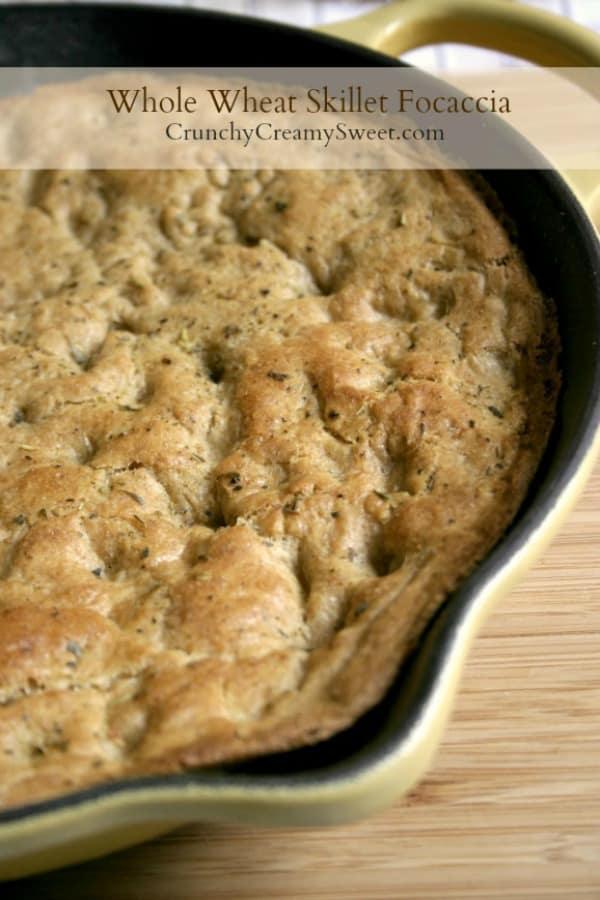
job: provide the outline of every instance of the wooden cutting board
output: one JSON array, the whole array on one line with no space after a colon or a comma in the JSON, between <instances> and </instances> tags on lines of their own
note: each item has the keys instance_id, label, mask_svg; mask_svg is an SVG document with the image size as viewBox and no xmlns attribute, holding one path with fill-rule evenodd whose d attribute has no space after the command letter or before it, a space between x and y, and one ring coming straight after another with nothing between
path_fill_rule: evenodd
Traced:
<instances>
[{"instance_id":1,"label":"wooden cutting board","mask_svg":"<svg viewBox=\"0 0 600 900\"><path fill-rule=\"evenodd\" d=\"M254 900L304 898L335 900L564 900L600 898L600 465L583 497L557 539L521 587L502 603L477 641L466 671L456 709L435 765L426 779L406 798L366 822L330 829L286 830L193 824L143 846L65 871L0 888L1 900L70 900Z\"/></svg>"}]
</instances>

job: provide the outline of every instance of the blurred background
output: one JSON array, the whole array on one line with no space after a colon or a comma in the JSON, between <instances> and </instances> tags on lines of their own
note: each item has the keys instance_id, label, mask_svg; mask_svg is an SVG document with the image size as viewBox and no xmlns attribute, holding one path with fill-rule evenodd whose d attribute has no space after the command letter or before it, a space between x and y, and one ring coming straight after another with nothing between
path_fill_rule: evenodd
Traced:
<instances>
[{"instance_id":1,"label":"blurred background","mask_svg":"<svg viewBox=\"0 0 600 900\"><path fill-rule=\"evenodd\" d=\"M213 9L222 12L239 13L307 27L332 22L361 14L383 4L386 0L121 0L121 2L139 2L155 4ZM451 44L418 49L403 55L404 59L425 69L478 69L522 65L519 60L495 52ZM520 2L562 15L590 28L600 32L600 0L520 0ZM0 0L1 6L12 0ZM21 0L25 4L30 0Z\"/></svg>"},{"instance_id":2,"label":"blurred background","mask_svg":"<svg viewBox=\"0 0 600 900\"><path fill-rule=\"evenodd\" d=\"M382 4L382 0L143 0L159 4L214 9L224 12L240 13L308 27L358 15ZM470 68L482 68L520 65L519 61L501 54L457 45L448 44L429 48L422 48L404 55L405 59L423 68L463 69ZM520 0L531 5L565 16L600 32L600 0Z\"/></svg>"}]
</instances>

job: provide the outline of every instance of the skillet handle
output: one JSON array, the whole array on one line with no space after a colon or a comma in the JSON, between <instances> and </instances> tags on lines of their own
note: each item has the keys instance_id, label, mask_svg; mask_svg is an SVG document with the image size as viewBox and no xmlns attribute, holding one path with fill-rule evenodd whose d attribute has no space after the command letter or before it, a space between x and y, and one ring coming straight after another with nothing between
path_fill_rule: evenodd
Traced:
<instances>
[{"instance_id":1,"label":"skillet handle","mask_svg":"<svg viewBox=\"0 0 600 900\"><path fill-rule=\"evenodd\" d=\"M568 170L561 173L570 185L573 190L579 197L597 231L600 235L600 170Z\"/></svg>"},{"instance_id":2,"label":"skillet handle","mask_svg":"<svg viewBox=\"0 0 600 900\"><path fill-rule=\"evenodd\" d=\"M452 42L479 46L514 55L545 66L587 66L600 67L600 37L586 28L552 13L503 0L428 0L394 0L366 14L347 20L320 27L319 32L341 38L396 56L411 49L429 44ZM571 171L566 176L586 206L595 225L600 229L600 171Z\"/></svg>"},{"instance_id":3,"label":"skillet handle","mask_svg":"<svg viewBox=\"0 0 600 900\"><path fill-rule=\"evenodd\" d=\"M319 27L320 32L343 38L394 56L415 48L429 44L452 42L475 45L514 55L544 66L600 66L600 37L586 28L547 11L503 0L428 0L394 0L366 14L345 21Z\"/></svg>"}]
</instances>

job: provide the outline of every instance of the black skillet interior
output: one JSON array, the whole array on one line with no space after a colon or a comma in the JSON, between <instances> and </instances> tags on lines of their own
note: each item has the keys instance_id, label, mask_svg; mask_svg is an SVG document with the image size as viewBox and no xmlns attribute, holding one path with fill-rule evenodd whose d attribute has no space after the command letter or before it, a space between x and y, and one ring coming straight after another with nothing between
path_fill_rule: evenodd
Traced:
<instances>
[{"instance_id":1,"label":"black skillet interior","mask_svg":"<svg viewBox=\"0 0 600 900\"><path fill-rule=\"evenodd\" d=\"M543 291L556 301L562 339L563 384L556 425L549 449L528 498L511 529L496 548L446 603L430 627L414 659L406 666L383 702L347 731L316 746L195 774L144 779L138 785L193 782L217 784L235 779L236 783L301 785L318 780L357 775L382 756L399 746L422 711L441 673L456 631L485 582L505 563L542 520L577 469L599 423L600 391L600 251L594 232L573 195L557 174L543 171L493 171L484 174L517 229L517 239ZM349 67L397 65L395 60L343 42L280 25L216 13L137 6L0 6L0 66L276 66ZM79 792L78 799L132 787L130 782ZM75 796L40 804L36 811L75 802ZM0 814L0 822L22 817L33 807ZM500 128L499 139L508 139L509 132Z\"/></svg>"}]
</instances>

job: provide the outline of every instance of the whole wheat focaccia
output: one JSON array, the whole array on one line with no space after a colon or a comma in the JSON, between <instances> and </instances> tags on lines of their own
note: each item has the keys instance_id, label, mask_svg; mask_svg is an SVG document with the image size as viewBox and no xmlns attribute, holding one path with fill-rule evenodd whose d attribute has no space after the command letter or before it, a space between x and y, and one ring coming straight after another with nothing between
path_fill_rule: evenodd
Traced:
<instances>
[{"instance_id":1,"label":"whole wheat focaccia","mask_svg":"<svg viewBox=\"0 0 600 900\"><path fill-rule=\"evenodd\" d=\"M536 469L552 426L558 385L558 341L553 308L541 295L507 232L466 176L424 171L139 172L6 172L0 179L0 790L4 806L31 802L111 779L185 769L313 743L343 728L379 700L441 601L499 538L515 514Z\"/></svg>"}]
</instances>

